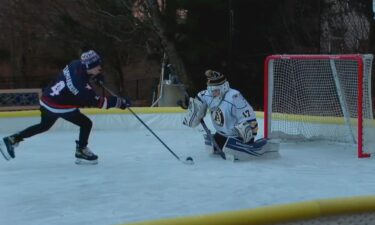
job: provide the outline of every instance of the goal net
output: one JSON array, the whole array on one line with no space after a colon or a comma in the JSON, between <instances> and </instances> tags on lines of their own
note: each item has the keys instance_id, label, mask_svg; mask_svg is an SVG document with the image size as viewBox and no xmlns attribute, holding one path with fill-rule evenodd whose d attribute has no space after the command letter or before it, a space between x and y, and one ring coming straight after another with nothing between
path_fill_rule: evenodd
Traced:
<instances>
[{"instance_id":1,"label":"goal net","mask_svg":"<svg viewBox=\"0 0 375 225\"><path fill-rule=\"evenodd\" d=\"M375 135L375 129L373 117L371 91L371 74L373 55L271 55L265 60L264 88L264 119L265 123L264 136L268 138L275 138L285 140L298 140L302 141L313 140L325 140L337 142L352 143L357 145L358 157L368 157L375 149L374 139Z\"/></svg>"}]
</instances>

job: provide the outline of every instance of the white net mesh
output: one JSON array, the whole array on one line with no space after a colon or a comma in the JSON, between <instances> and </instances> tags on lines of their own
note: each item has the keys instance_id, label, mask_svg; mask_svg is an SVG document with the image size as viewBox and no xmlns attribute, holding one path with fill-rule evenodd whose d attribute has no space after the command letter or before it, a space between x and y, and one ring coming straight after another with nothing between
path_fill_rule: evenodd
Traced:
<instances>
[{"instance_id":1,"label":"white net mesh","mask_svg":"<svg viewBox=\"0 0 375 225\"><path fill-rule=\"evenodd\" d=\"M358 137L363 140L365 149L371 150L365 146L373 145L370 137L374 134L374 126L371 95L371 77L372 55L350 55L339 56L317 55L299 55L284 56L272 56L268 62L268 84L268 136L272 138L303 140L325 140L360 144ZM364 136L358 132L358 116L362 112ZM363 106L359 111L358 104L358 95L362 95ZM358 84L361 73L361 62L363 62L363 80Z\"/></svg>"}]
</instances>

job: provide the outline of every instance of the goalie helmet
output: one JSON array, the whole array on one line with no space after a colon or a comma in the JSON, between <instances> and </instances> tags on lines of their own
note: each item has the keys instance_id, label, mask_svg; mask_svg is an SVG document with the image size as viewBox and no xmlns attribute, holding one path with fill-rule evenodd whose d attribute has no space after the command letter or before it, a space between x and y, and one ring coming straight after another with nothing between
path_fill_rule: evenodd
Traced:
<instances>
[{"instance_id":1,"label":"goalie helmet","mask_svg":"<svg viewBox=\"0 0 375 225\"><path fill-rule=\"evenodd\" d=\"M224 75L225 74L220 73L216 71L211 70L207 70L205 73L207 80L207 89L213 97L222 97L229 89L229 84Z\"/></svg>"}]
</instances>

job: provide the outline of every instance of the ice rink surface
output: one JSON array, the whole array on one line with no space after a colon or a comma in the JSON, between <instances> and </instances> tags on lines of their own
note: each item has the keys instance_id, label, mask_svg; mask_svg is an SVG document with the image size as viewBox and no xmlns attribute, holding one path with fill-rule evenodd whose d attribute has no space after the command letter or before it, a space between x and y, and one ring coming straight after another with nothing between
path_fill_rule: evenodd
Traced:
<instances>
[{"instance_id":1,"label":"ice rink surface","mask_svg":"<svg viewBox=\"0 0 375 225\"><path fill-rule=\"evenodd\" d=\"M356 158L356 147L352 145L325 142L280 144L280 158L237 162L225 161L216 156L210 156L203 146L202 129L159 129L152 127L156 134L179 156L184 159L188 156L193 157L195 165L186 165L180 162L146 129L142 128L131 130L93 130L89 146L99 157L99 165L74 165L75 140L79 131L50 131L33 137L21 143L16 152L16 159L8 162L0 157L0 224L27 225L51 224L58 225L107 225L162 218L212 213L271 205L334 197L344 197L375 194L375 158L360 159ZM10 133L0 133L1 137Z\"/></svg>"}]
</instances>

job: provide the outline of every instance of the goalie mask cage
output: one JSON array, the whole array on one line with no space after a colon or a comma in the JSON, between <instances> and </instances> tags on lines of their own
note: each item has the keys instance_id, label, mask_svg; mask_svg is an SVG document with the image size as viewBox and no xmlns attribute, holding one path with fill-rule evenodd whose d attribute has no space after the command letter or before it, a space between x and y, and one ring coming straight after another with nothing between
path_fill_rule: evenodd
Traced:
<instances>
[{"instance_id":1,"label":"goalie mask cage","mask_svg":"<svg viewBox=\"0 0 375 225\"><path fill-rule=\"evenodd\" d=\"M271 55L266 58L264 67L264 137L273 138L284 140L306 141L311 140L324 140L357 144L358 158L369 157L375 150L374 140L375 136L371 92L371 74L373 55L368 54L364 55L353 54L349 55Z\"/></svg>"}]
</instances>

